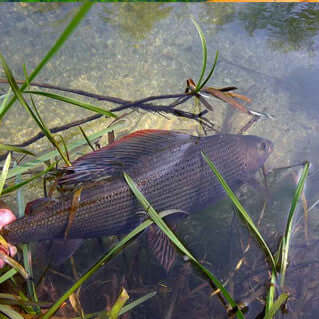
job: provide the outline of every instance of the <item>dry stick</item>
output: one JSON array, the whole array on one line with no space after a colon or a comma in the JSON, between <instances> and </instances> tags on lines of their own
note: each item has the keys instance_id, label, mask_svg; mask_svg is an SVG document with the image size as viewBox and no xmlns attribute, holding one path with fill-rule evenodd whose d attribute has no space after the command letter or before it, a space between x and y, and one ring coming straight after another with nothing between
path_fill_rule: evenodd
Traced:
<instances>
[{"instance_id":1,"label":"dry stick","mask_svg":"<svg viewBox=\"0 0 319 319\"><path fill-rule=\"evenodd\" d=\"M192 97L192 95L184 93L180 94L161 95L157 96L151 96L140 100L134 101L129 101L114 97L110 96L106 96L88 92L86 91L76 89L64 88L46 83L32 82L29 86L34 86L68 92L93 98L102 101L106 101L117 104L121 104L121 107L110 110L112 112L120 111L127 108L132 107L139 107L143 109L151 109L155 107L154 111L156 111L156 105L145 104L150 101L164 99L179 98L187 96ZM0 79L0 83L8 83L7 79ZM19 80L15 81L19 84L23 84L26 82ZM165 105L161 107L166 107ZM175 104L177 105L181 103Z\"/></svg>"},{"instance_id":2,"label":"dry stick","mask_svg":"<svg viewBox=\"0 0 319 319\"><path fill-rule=\"evenodd\" d=\"M239 134L243 134L245 132L254 124L258 121L259 117L254 115L253 115L251 119L240 129Z\"/></svg>"},{"instance_id":3,"label":"dry stick","mask_svg":"<svg viewBox=\"0 0 319 319\"><path fill-rule=\"evenodd\" d=\"M207 109L199 114L195 114L181 110L173 109L178 105L184 103L193 96L190 94L173 94L169 95L153 96L140 100L134 102L128 101L118 98L96 94L80 90L64 88L44 83L34 82L29 85L63 91L85 96L122 105L109 111L116 112L124 110L128 108L136 107L148 111L160 112L172 114L176 116L183 117L195 120L212 129L213 129L213 124L207 119L202 116L207 113ZM54 127L49 130L53 133L56 133L88 122L103 117L100 113L95 115L60 126ZM44 137L44 133L40 132L38 134L22 143L16 145L14 146L24 147L29 145ZM177 100L167 106L163 105L156 105L146 102L159 99L169 99L172 98L177 98ZM0 79L0 83L8 83L6 79ZM0 160L2 160L7 156L5 154L0 156ZM17 84L23 84L24 81L17 80Z\"/></svg>"},{"instance_id":4,"label":"dry stick","mask_svg":"<svg viewBox=\"0 0 319 319\"><path fill-rule=\"evenodd\" d=\"M68 92L93 98L99 100L106 100L113 103L120 104L124 104L129 102L119 98L103 96L102 95L96 94L81 90L66 88L64 88L46 83L33 82L29 84L31 85L29 86L33 86L45 88L52 89L60 91ZM8 83L7 79L4 79L0 78L0 83ZM24 84L25 82L26 81L16 80L17 84Z\"/></svg>"}]
</instances>

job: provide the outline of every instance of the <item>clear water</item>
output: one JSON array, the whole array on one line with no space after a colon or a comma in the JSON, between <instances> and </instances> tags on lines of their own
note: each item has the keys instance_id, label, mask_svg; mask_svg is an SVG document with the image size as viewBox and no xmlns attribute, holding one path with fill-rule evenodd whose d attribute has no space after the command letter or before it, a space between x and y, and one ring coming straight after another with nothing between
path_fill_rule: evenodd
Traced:
<instances>
[{"instance_id":1,"label":"clear water","mask_svg":"<svg viewBox=\"0 0 319 319\"><path fill-rule=\"evenodd\" d=\"M310 160L313 173L319 168L319 146L317 135L319 128L318 94L319 68L319 6L314 4L146 4L123 3L119 4L96 4L68 41L37 77L37 81L132 100L154 95L184 92L187 78L198 79L201 67L201 43L190 18L194 17L201 26L206 36L208 49L208 66L213 63L216 50L221 54L213 79L209 83L213 87L236 86L239 93L249 96L253 102L248 106L254 110L272 114L276 119L261 121L249 129L248 133L266 137L274 141L275 149L266 166L270 169ZM128 318L226 318L225 309L216 296L210 297L211 290L199 273L179 259L177 265L168 275L157 265L149 251L140 248L142 238L104 268L82 288L80 298L87 313L99 310L113 302L121 286L126 286L132 300L156 289L158 295L132 312ZM215 274L223 281L230 279L227 287L237 300L246 302L250 305L246 318L254 318L264 309L259 297L264 298L268 276L263 255L240 222L234 217L231 205L226 201L184 222L180 227L179 233L191 251ZM0 3L1 50L17 79L23 79L23 62L29 72L37 65L65 27L77 9L79 4L26 4L22 3L12 4ZM299 207L296 229L292 242L290 270L287 279L287 290L291 295L288 304L288 313L278 316L312 318L318 310L317 296L319 283L316 277L318 253L318 206L309 211L309 238L308 246L304 236L303 208ZM260 227L270 246L275 250L284 227L295 185L293 171L287 171L270 175L270 196ZM125 130L116 132L117 136L139 129L150 128L182 130L194 134L200 131L196 122L171 116L166 117L144 112L136 112L127 119ZM36 127L20 105L16 104L2 121L0 129L1 143L19 143L36 134ZM88 111L36 97L36 104L49 127L58 126L91 115ZM209 100L216 108L208 116L218 131L236 133L249 120L247 116L218 101ZM82 273L110 246L110 238L102 241L90 240L75 256L78 269ZM247 186L239 192L243 203L257 223L263 204L263 194ZM41 293L45 300L58 297L71 282L58 276L49 277L43 285ZM309 180L306 191L309 206L319 199L318 179L315 173ZM109 121L101 119L82 126L88 134L102 129ZM36 184L25 188L26 201L40 196L40 186ZM62 133L67 141L79 135L78 128ZM42 140L30 148L36 151L46 150L49 144ZM110 109L112 104L81 98ZM189 102L181 107L189 111L193 110L193 102ZM235 265L244 257L240 270L234 272ZM67 264L61 271L73 276ZM7 86L0 85L1 95L7 91ZM15 197L6 199L15 207ZM243 253L248 244L248 253ZM137 250L143 251L136 257ZM50 280L56 284L51 287Z\"/></svg>"}]
</instances>

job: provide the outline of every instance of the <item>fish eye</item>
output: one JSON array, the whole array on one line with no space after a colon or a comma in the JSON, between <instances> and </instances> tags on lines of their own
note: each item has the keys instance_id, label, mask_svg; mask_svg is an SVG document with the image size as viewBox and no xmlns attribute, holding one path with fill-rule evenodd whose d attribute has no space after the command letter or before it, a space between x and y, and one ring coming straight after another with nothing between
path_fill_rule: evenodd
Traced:
<instances>
[{"instance_id":1,"label":"fish eye","mask_svg":"<svg viewBox=\"0 0 319 319\"><path fill-rule=\"evenodd\" d=\"M268 148L267 145L267 143L266 142L262 142L258 144L258 147L260 151L266 152Z\"/></svg>"}]
</instances>

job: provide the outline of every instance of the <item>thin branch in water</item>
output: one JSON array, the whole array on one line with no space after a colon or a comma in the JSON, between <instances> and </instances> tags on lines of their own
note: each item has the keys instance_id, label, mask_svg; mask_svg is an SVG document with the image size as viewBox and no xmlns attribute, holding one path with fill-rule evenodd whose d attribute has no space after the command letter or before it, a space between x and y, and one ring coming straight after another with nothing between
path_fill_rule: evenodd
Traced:
<instances>
[{"instance_id":1,"label":"thin branch in water","mask_svg":"<svg viewBox=\"0 0 319 319\"><path fill-rule=\"evenodd\" d=\"M147 111L155 112L164 116L164 114L169 114L194 120L210 129L214 129L213 123L203 116L207 113L207 109L199 114L195 114L174 108L177 106L184 103L194 96L191 92L179 94L175 94L152 96L135 101L128 101L118 98L109 96L105 96L80 90L64 88L46 83L33 82L29 85L72 93L89 97L121 105L112 109L111 112L118 112L130 108L138 108ZM49 130L53 133L57 133L102 117L102 114L93 114L95 115L60 126L54 127ZM40 132L39 133L26 141L16 146L24 147L29 145L44 137L44 133ZM147 102L164 99L171 99L176 97L175 101L168 105L155 105ZM8 83L6 79L0 79L0 83ZM17 81L18 84L24 84L26 81ZM1 155L0 160L4 159L6 155Z\"/></svg>"},{"instance_id":2,"label":"thin branch in water","mask_svg":"<svg viewBox=\"0 0 319 319\"><path fill-rule=\"evenodd\" d=\"M255 124L259 119L259 117L257 116L252 116L252 118L239 130L239 134L243 134L245 132Z\"/></svg>"}]
</instances>

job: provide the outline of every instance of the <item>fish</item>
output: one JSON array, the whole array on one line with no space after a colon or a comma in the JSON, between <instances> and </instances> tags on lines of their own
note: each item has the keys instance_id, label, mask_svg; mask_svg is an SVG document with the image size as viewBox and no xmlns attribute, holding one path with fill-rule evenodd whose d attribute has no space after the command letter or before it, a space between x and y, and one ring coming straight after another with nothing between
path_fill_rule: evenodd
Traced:
<instances>
[{"instance_id":1,"label":"fish","mask_svg":"<svg viewBox=\"0 0 319 319\"><path fill-rule=\"evenodd\" d=\"M3 227L0 232L9 243L16 244L46 240L63 239L68 228L67 240L91 238L103 236L126 234L140 224L142 207L131 191L124 178L123 171L131 176L140 190L158 212L171 209L183 212L195 213L225 197L225 191L203 158L201 152L205 153L213 162L231 188L236 191L242 184L249 182L263 165L273 150L273 143L267 139L251 135L218 134L210 136L200 137L174 131L149 129L138 131L123 137L109 145L80 157L69 167L62 168L62 175L58 180L59 187L71 187L75 190L56 199L44 198L35 200L27 205L25 216ZM74 193L81 187L78 206L71 224L69 219ZM159 232L154 230L148 238L153 238L153 246L159 247L156 238L162 238L166 236L153 236ZM164 260L163 256L158 252L158 259ZM170 266L172 262L166 262L166 267ZM167 253L172 254L170 249Z\"/></svg>"}]
</instances>

